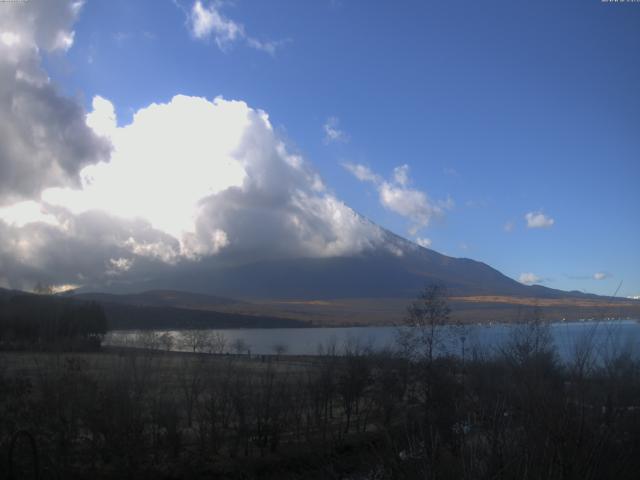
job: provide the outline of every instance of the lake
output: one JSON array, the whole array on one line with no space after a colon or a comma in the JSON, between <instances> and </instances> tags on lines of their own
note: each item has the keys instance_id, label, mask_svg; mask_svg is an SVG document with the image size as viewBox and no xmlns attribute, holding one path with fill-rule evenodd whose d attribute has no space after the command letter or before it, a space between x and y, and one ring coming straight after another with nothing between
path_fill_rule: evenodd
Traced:
<instances>
[{"instance_id":1,"label":"lake","mask_svg":"<svg viewBox=\"0 0 640 480\"><path fill-rule=\"evenodd\" d=\"M276 345L282 345L287 355L314 355L333 347L340 353L346 348L367 347L374 349L394 348L398 329L394 327L373 327L295 328L206 330L207 334L221 336L225 339L227 351L231 351L233 343L242 342L252 354L274 354ZM604 322L586 321L551 323L550 328L551 336L561 358L565 360L571 357L579 347L590 341L602 359L613 352L628 351L637 356L640 351L640 322L635 320L614 320ZM440 351L462 356L464 343L465 356L471 356L474 351L488 353L498 350L507 343L521 326L500 324L466 326L463 331L453 327L441 327L441 335L445 340ZM149 345L150 332L126 331L111 331L105 338L103 344L110 346L128 346L143 347ZM153 334L160 335L166 333L174 340L172 350L191 350L180 342L186 331L174 330L154 330Z\"/></svg>"}]
</instances>

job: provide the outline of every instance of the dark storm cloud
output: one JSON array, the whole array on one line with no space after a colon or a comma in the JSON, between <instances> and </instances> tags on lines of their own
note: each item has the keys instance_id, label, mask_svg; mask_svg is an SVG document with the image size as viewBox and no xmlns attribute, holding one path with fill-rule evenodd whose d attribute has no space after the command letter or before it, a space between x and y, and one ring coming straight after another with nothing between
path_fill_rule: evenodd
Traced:
<instances>
[{"instance_id":1,"label":"dark storm cloud","mask_svg":"<svg viewBox=\"0 0 640 480\"><path fill-rule=\"evenodd\" d=\"M78 173L83 166L108 159L110 145L107 140L97 136L85 123L85 112L77 102L60 94L40 66L42 50L51 52L68 49L73 42L72 24L81 6L81 2L48 0L2 4L0 15L0 205L26 198L37 198L42 189L51 186L69 186L78 185Z\"/></svg>"}]
</instances>

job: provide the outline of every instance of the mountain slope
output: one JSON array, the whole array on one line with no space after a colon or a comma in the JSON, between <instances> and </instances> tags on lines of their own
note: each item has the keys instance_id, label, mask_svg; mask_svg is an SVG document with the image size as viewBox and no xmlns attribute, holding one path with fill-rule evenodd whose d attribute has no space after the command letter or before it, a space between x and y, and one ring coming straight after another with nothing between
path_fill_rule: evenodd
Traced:
<instances>
[{"instance_id":1,"label":"mountain slope","mask_svg":"<svg viewBox=\"0 0 640 480\"><path fill-rule=\"evenodd\" d=\"M203 294L174 290L152 290L139 293L117 295L106 293L82 293L74 295L75 298L90 301L95 301L101 303L116 303L125 305L155 307L169 307L191 309L199 309L203 310L212 309L222 306L239 304L243 302L229 298Z\"/></svg>"},{"instance_id":2,"label":"mountain slope","mask_svg":"<svg viewBox=\"0 0 640 480\"><path fill-rule=\"evenodd\" d=\"M577 292L567 292L538 285L526 286L508 277L486 264L466 258L453 258L416 245L387 231L384 246L355 255L339 257L282 259L221 266L215 257L155 277L151 280L112 287L111 293L77 292L71 296L81 300L94 300L103 305L114 328L177 328L181 326L216 326L226 328L256 326L282 326L366 324L386 324L402 321L407 303L427 285L433 283L444 284L447 288L455 318L467 321L516 321L540 311L550 319L640 316L640 302L626 299L614 299Z\"/></svg>"},{"instance_id":3,"label":"mountain slope","mask_svg":"<svg viewBox=\"0 0 640 480\"><path fill-rule=\"evenodd\" d=\"M204 262L188 272L135 285L136 290L165 289L179 289L206 294L213 294L248 299L283 299L296 300L378 297L413 298L425 285L436 282L446 285L451 295L458 296L499 295L546 298L572 297L581 298L589 295L578 292L566 292L537 285L526 286L506 276L484 263L464 258L453 258L416 245L404 239L388 233L388 243L393 249L383 248L348 257L286 259L257 262L233 266L221 267Z\"/></svg>"}]
</instances>

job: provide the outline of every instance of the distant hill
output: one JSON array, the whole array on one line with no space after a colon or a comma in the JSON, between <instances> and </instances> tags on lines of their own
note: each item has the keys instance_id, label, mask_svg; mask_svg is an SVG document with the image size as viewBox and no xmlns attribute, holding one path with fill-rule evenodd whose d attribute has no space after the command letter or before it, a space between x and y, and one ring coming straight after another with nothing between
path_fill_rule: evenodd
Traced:
<instances>
[{"instance_id":1,"label":"distant hill","mask_svg":"<svg viewBox=\"0 0 640 480\"><path fill-rule=\"evenodd\" d=\"M19 297L22 302L28 301L29 297L33 297L33 302L43 306L50 305L50 311L58 310L61 305L97 302L104 310L110 330L123 329L179 329L202 328L251 328L306 327L309 323L296 319L279 317L274 315L248 314L210 310L216 305L243 305L230 299L182 292L146 292L134 295L91 294L69 295L37 295L30 293L12 290L0 289L0 317L11 300ZM46 312L47 308L41 308L41 312ZM182 304L184 308L177 307Z\"/></svg>"},{"instance_id":2,"label":"distant hill","mask_svg":"<svg viewBox=\"0 0 640 480\"><path fill-rule=\"evenodd\" d=\"M110 330L151 329L194 329L217 328L221 329L230 328L292 328L310 326L307 322L299 320L259 314L254 315L228 312L168 307L153 307L122 304L111 302L103 303L101 302L108 320Z\"/></svg>"},{"instance_id":3,"label":"distant hill","mask_svg":"<svg viewBox=\"0 0 640 480\"><path fill-rule=\"evenodd\" d=\"M106 293L82 293L73 295L74 298L83 300L96 301L102 303L117 303L127 305L155 307L171 307L193 309L213 309L218 306L244 303L238 300L211 295L188 292L176 290L151 290L138 293L117 295Z\"/></svg>"}]
</instances>

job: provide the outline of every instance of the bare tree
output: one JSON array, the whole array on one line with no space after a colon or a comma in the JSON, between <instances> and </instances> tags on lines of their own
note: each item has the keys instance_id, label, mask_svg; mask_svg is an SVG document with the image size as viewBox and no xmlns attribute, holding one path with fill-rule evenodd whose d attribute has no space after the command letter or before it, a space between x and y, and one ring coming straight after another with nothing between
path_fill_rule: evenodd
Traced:
<instances>
[{"instance_id":1,"label":"bare tree","mask_svg":"<svg viewBox=\"0 0 640 480\"><path fill-rule=\"evenodd\" d=\"M149 350L156 350L160 348L160 335L153 331L141 331L136 334L135 341L136 346Z\"/></svg>"},{"instance_id":2,"label":"bare tree","mask_svg":"<svg viewBox=\"0 0 640 480\"><path fill-rule=\"evenodd\" d=\"M207 331L202 330L188 330L181 332L179 342L182 347L191 350L193 353L205 351L208 349L209 340L209 336Z\"/></svg>"},{"instance_id":3,"label":"bare tree","mask_svg":"<svg viewBox=\"0 0 640 480\"><path fill-rule=\"evenodd\" d=\"M242 338L238 338L233 341L232 345L231 345L236 354L240 355L248 352L249 350L249 346L246 341Z\"/></svg>"},{"instance_id":4,"label":"bare tree","mask_svg":"<svg viewBox=\"0 0 640 480\"><path fill-rule=\"evenodd\" d=\"M278 360L279 360L281 355L284 355L288 350L288 346L285 344L280 342L275 344L272 347L273 352L276 354Z\"/></svg>"},{"instance_id":5,"label":"bare tree","mask_svg":"<svg viewBox=\"0 0 640 480\"><path fill-rule=\"evenodd\" d=\"M174 337L172 336L170 332L165 332L160 335L159 339L159 343L162 349L163 349L167 351L171 351L175 343Z\"/></svg>"},{"instance_id":6,"label":"bare tree","mask_svg":"<svg viewBox=\"0 0 640 480\"><path fill-rule=\"evenodd\" d=\"M551 334L549 322L543 319L540 308L535 307L529 317L525 317L524 322L520 323L512 328L507 344L503 348L503 354L516 364L521 365L533 360L545 357L552 357L555 353L555 348Z\"/></svg>"},{"instance_id":7,"label":"bare tree","mask_svg":"<svg viewBox=\"0 0 640 480\"><path fill-rule=\"evenodd\" d=\"M448 304L446 290L444 286L437 284L433 284L426 287L420 294L417 299L409 305L404 323L399 329L397 335L397 341L408 357L416 357L427 360L430 365L438 348L444 348L448 332L442 327L448 324L451 310Z\"/></svg>"},{"instance_id":8,"label":"bare tree","mask_svg":"<svg viewBox=\"0 0 640 480\"><path fill-rule=\"evenodd\" d=\"M209 349L210 353L219 354L224 354L227 348L228 344L228 340L225 335L221 332L211 332L208 339Z\"/></svg>"},{"instance_id":9,"label":"bare tree","mask_svg":"<svg viewBox=\"0 0 640 480\"><path fill-rule=\"evenodd\" d=\"M185 410L187 418L187 426L192 427L194 410L204 390L204 377L206 369L205 356L197 356L196 358L182 357L179 366L179 370L178 380L183 396Z\"/></svg>"}]
</instances>

